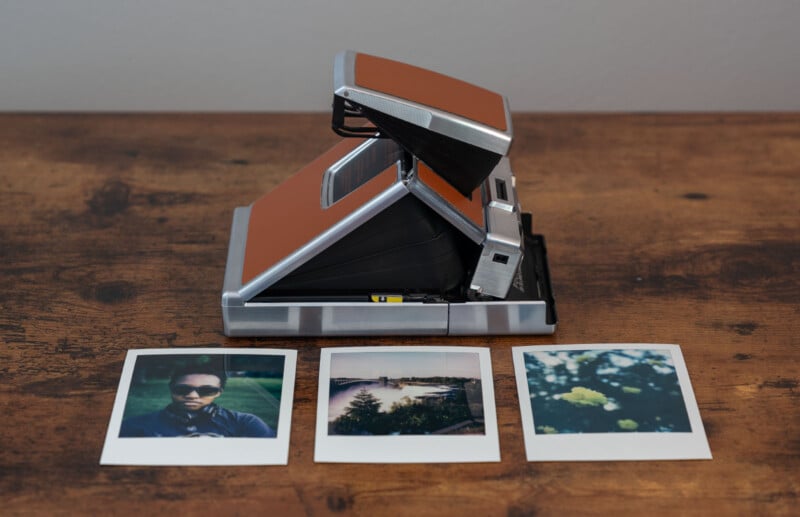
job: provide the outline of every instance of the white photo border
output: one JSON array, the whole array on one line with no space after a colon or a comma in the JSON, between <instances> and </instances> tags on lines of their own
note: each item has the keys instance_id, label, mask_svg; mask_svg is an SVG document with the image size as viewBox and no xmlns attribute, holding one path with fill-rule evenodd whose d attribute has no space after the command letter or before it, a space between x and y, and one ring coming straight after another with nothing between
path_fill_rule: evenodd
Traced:
<instances>
[{"instance_id":1,"label":"white photo border","mask_svg":"<svg viewBox=\"0 0 800 517\"><path fill-rule=\"evenodd\" d=\"M112 412L100 461L100 465L199 466L236 465L287 465L297 357L297 350L249 348L182 348L178 349L131 349L127 353ZM284 357L284 369L278 423L275 438L196 438L190 439L149 437L145 438L120 438L119 433L137 358L146 355L267 355Z\"/></svg>"},{"instance_id":2,"label":"white photo border","mask_svg":"<svg viewBox=\"0 0 800 517\"><path fill-rule=\"evenodd\" d=\"M685 363L679 345L671 344L644 344L623 343L615 344L540 345L512 347L512 351L523 429L527 461L591 461L712 459L711 453ZM524 354L528 352L565 351L573 350L653 350L670 352L679 382L692 431L680 433L592 433L570 434L536 434L524 360Z\"/></svg>"},{"instance_id":3,"label":"white photo border","mask_svg":"<svg viewBox=\"0 0 800 517\"><path fill-rule=\"evenodd\" d=\"M483 347L459 346L394 346L322 348L320 357L319 384L314 462L361 463L433 463L500 462L500 453L490 349ZM332 354L369 353L375 352L438 352L473 353L478 355L480 367L485 433L481 435L412 435L390 436L345 436L328 434L328 418L331 358Z\"/></svg>"}]
</instances>

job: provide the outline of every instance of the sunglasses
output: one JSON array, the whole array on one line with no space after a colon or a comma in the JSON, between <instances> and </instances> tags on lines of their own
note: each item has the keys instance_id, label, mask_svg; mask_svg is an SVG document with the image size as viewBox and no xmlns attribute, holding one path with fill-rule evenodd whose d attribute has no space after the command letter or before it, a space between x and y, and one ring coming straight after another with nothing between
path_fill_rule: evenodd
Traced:
<instances>
[{"instance_id":1,"label":"sunglasses","mask_svg":"<svg viewBox=\"0 0 800 517\"><path fill-rule=\"evenodd\" d=\"M195 392L201 397L206 397L219 394L221 391L221 387L209 386L193 386L185 384L178 384L170 387L171 392L176 395L183 396L189 395L190 393Z\"/></svg>"}]
</instances>

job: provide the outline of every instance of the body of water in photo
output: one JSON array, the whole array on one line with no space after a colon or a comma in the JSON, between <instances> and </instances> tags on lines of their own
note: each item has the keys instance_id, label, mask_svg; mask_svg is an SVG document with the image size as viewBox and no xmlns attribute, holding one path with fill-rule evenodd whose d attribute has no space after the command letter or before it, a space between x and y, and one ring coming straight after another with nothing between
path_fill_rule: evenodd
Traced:
<instances>
[{"instance_id":1,"label":"body of water in photo","mask_svg":"<svg viewBox=\"0 0 800 517\"><path fill-rule=\"evenodd\" d=\"M361 389L366 389L381 402L381 411L388 411L394 403L401 401L405 396L413 400L418 397L443 393L453 390L453 386L439 385L407 385L400 387L376 382L355 384L344 390L333 394L329 400L329 421L332 421L342 415L347 407Z\"/></svg>"}]
</instances>

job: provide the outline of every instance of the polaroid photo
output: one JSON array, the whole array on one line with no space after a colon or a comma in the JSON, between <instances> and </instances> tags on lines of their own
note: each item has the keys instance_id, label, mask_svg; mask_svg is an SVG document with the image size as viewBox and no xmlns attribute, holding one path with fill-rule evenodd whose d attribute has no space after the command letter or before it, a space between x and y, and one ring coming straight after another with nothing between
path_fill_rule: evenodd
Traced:
<instances>
[{"instance_id":1,"label":"polaroid photo","mask_svg":"<svg viewBox=\"0 0 800 517\"><path fill-rule=\"evenodd\" d=\"M516 347L512 349L528 461L654 460L711 459L711 453L679 345L651 344L586 344L570 345Z\"/></svg>"},{"instance_id":2,"label":"polaroid photo","mask_svg":"<svg viewBox=\"0 0 800 517\"><path fill-rule=\"evenodd\" d=\"M397 347L373 347L327 348L321 350L320 373L315 450L315 462L376 463L493 462L500 461L499 443L489 348L442 346L401 346Z\"/></svg>"},{"instance_id":3,"label":"polaroid photo","mask_svg":"<svg viewBox=\"0 0 800 517\"><path fill-rule=\"evenodd\" d=\"M126 357L100 463L106 465L287 465L297 354L295 350L196 348L192 349L157 349L129 350Z\"/></svg>"}]
</instances>

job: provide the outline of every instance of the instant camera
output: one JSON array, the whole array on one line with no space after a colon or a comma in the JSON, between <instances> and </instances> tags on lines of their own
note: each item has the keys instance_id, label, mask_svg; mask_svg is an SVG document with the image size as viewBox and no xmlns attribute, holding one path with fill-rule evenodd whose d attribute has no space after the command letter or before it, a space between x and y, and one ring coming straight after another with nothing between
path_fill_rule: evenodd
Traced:
<instances>
[{"instance_id":1,"label":"instant camera","mask_svg":"<svg viewBox=\"0 0 800 517\"><path fill-rule=\"evenodd\" d=\"M533 233L531 216L520 211L513 174L507 154L512 141L512 125L507 100L501 95L435 72L367 54L345 51L335 57L332 128L343 140L251 205L235 208L222 295L224 331L227 336L444 335L551 334L557 319L550 284L544 239Z\"/></svg>"}]
</instances>

